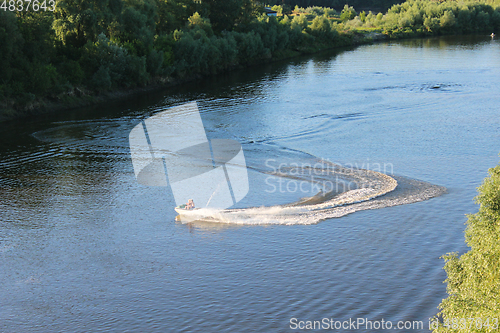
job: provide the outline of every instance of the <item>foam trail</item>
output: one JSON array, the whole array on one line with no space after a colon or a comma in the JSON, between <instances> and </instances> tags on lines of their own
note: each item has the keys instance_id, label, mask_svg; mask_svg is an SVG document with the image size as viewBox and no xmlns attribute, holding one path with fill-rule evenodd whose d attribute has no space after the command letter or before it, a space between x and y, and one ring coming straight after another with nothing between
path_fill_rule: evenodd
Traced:
<instances>
[{"instance_id":1,"label":"foam trail","mask_svg":"<svg viewBox=\"0 0 500 333\"><path fill-rule=\"evenodd\" d=\"M303 180L313 181L319 184L329 181L333 184L340 179L355 184L356 188L339 193L329 192L321 192L310 198L304 198L297 202L286 205L280 205L265 207L253 207L249 208L205 211L197 217L189 219L182 218L182 222L190 222L194 221L243 225L261 225L280 224L284 225L305 224L314 224L327 219L341 217L354 212L362 210L374 209L412 203L430 199L446 192L446 188L424 182L403 177L391 176L375 171L360 169L348 169L336 164L320 160L324 167L314 169L315 179L311 179L311 167L302 168L298 166L272 175L283 177Z\"/></svg>"},{"instance_id":2,"label":"foam trail","mask_svg":"<svg viewBox=\"0 0 500 333\"><path fill-rule=\"evenodd\" d=\"M269 138L259 143L252 139L245 147L246 166L240 165L258 173L307 183L317 190L317 194L289 204L264 207L255 207L217 211L208 209L198 210L197 214L190 217L183 216L181 220L185 222L200 221L210 222L210 225L297 224L313 224L327 219L339 217L361 210L374 209L412 203L429 199L445 193L445 188L424 182L396 176L390 176L376 171L349 168L317 158L307 153L278 145L271 141L281 138ZM0 164L5 169L15 169L18 165L31 163L61 155L91 153L97 156L109 156L111 151L113 156L129 156L128 137L122 133L128 133L129 127L134 121L126 118L117 128L113 122L90 121L63 123L56 127L33 133L34 137L42 141L52 143L47 151L25 154L19 158L17 153L6 157ZM275 162L273 166L279 169L271 172L263 167L263 158L274 156L270 160ZM300 135L311 135L305 132ZM281 167L282 163L289 167Z\"/></svg>"}]
</instances>

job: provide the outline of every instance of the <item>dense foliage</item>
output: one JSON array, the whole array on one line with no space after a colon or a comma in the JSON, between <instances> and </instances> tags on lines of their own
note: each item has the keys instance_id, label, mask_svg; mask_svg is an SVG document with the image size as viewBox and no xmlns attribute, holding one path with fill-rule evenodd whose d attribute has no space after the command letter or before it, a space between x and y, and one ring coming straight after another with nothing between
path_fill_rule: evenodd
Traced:
<instances>
[{"instance_id":1,"label":"dense foliage","mask_svg":"<svg viewBox=\"0 0 500 333\"><path fill-rule=\"evenodd\" d=\"M440 305L441 311L439 315L442 323L434 332L496 332L500 326L500 190L500 165L489 170L489 175L479 189L479 194L475 200L480 204L479 212L468 217L466 233L466 242L470 248L468 252L459 257L455 253L445 256L446 261L445 268L448 276L447 281L447 289L449 296Z\"/></svg>"},{"instance_id":2,"label":"dense foliage","mask_svg":"<svg viewBox=\"0 0 500 333\"><path fill-rule=\"evenodd\" d=\"M382 28L384 32L392 37L398 37L400 34L406 37L415 35L420 36L457 33L496 32L500 27L500 12L498 7L495 11L494 6L483 3L468 1L460 2L450 1L440 2L421 0L408 0L407 2L391 7L385 15L369 13L363 19L362 15L356 17L347 23L347 26L354 28Z\"/></svg>"},{"instance_id":3,"label":"dense foliage","mask_svg":"<svg viewBox=\"0 0 500 333\"><path fill-rule=\"evenodd\" d=\"M318 18L309 26L306 18L302 16L280 19L268 17L263 13L263 7L250 0L217 1L171 0L57 0L54 12L46 11L13 12L0 10L0 109L21 109L26 106L35 107L40 98L58 101L118 89L135 87L172 78L182 78L190 75L215 73L239 65L252 64L293 49L306 49L313 42L333 46L341 40L327 17Z\"/></svg>"},{"instance_id":4,"label":"dense foliage","mask_svg":"<svg viewBox=\"0 0 500 333\"><path fill-rule=\"evenodd\" d=\"M274 0L266 2L272 5L285 5L289 7L293 8L297 6L304 8L315 6L334 8L340 10L346 4L353 7L361 9L367 9L383 11L387 10L390 7L395 4L403 3L403 0L351 0L347 1L339 0Z\"/></svg>"},{"instance_id":5,"label":"dense foliage","mask_svg":"<svg viewBox=\"0 0 500 333\"><path fill-rule=\"evenodd\" d=\"M352 6L345 5L339 14L333 8L276 6L282 15L278 17L267 17L262 4L253 0L56 0L54 12L46 10L17 12L0 9L0 109L5 115L5 110L24 110L38 107L41 101L68 102L108 91L127 89L154 83L219 72L238 66L243 66L299 53L351 44L359 32L378 31L394 37L494 30L500 26L500 14L491 5L475 2L438 2L427 0L412 0L392 7L385 15L362 12L358 14Z\"/></svg>"}]
</instances>

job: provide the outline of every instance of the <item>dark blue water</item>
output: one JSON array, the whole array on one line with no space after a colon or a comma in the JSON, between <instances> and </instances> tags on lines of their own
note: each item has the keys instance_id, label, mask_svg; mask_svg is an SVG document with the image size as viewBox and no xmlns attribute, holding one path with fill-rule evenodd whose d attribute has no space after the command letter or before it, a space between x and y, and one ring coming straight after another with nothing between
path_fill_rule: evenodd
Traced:
<instances>
[{"instance_id":1,"label":"dark blue water","mask_svg":"<svg viewBox=\"0 0 500 333\"><path fill-rule=\"evenodd\" d=\"M378 44L235 72L120 103L0 125L1 148L0 153L0 332L293 332L290 319L306 321L365 319L373 321L422 321L427 329L428 319L438 312L437 307L446 294L442 255L450 251L466 252L463 234L466 215L479 209L472 200L488 169L498 164L500 147L499 92L500 44L488 37L477 36L405 41ZM447 194L417 203L362 211L310 225L239 225L228 223L183 224L175 221L174 198L168 189L138 185L133 173L128 144L128 132L143 119L169 107L197 99L208 137L239 140L249 163L255 166L271 159L302 162L314 156L347 166L370 169L446 187ZM289 191L269 193L261 175L253 173L246 206L281 204L299 199L304 193ZM418 328L391 331L426 331Z\"/></svg>"}]
</instances>

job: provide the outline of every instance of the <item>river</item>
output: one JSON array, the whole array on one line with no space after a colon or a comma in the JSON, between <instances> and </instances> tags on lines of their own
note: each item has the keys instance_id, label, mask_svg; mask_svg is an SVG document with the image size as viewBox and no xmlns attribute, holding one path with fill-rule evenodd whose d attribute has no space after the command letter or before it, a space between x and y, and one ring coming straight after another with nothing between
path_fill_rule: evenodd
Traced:
<instances>
[{"instance_id":1,"label":"river","mask_svg":"<svg viewBox=\"0 0 500 333\"><path fill-rule=\"evenodd\" d=\"M500 147L500 85L500 42L487 36L460 36L377 43L269 64L207 78L124 101L0 124L0 261L0 332L299 332L298 321L347 321L361 318L372 321L421 321L426 329L412 328L391 331L427 332L429 319L438 312L437 305L447 296L442 254L468 251L464 241L465 215L479 210L473 199L489 168L498 164ZM129 146L129 132L141 121L171 107L197 101L208 139L231 139L241 143L248 168L249 194L236 205L242 214L231 218L191 223L176 220L174 195L169 187L140 186L135 177ZM280 178L268 172L310 165L324 160L351 170L371 170L397 180L398 187L386 195L351 206L335 207L315 213L252 215L260 207L280 207L317 194L314 187L302 186L313 174ZM361 325L359 332L377 331Z\"/></svg>"}]
</instances>

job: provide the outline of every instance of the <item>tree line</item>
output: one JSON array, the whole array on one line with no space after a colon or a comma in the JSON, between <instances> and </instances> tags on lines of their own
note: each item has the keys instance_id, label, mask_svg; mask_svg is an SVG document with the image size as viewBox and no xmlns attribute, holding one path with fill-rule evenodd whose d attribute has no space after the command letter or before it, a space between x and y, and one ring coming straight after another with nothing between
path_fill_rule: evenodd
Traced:
<instances>
[{"instance_id":1,"label":"tree line","mask_svg":"<svg viewBox=\"0 0 500 333\"><path fill-rule=\"evenodd\" d=\"M278 19L265 16L262 4L250 0L57 0L54 11L31 11L17 12L0 9L0 108L13 110L36 104L39 99L63 101L85 95L117 89L137 87L172 78L183 78L190 75L215 73L240 65L247 65L273 57L288 50L306 48L312 38L334 46L338 35L326 18L318 18L310 25L305 17Z\"/></svg>"},{"instance_id":2,"label":"tree line","mask_svg":"<svg viewBox=\"0 0 500 333\"><path fill-rule=\"evenodd\" d=\"M467 227L465 233L466 243L471 249L460 256L456 253L451 253L444 256L446 262L445 267L447 274L447 289L449 296L443 300L439 307L441 312L432 320L439 324L434 327L434 333L457 332L496 332L500 327L500 228L500 164L489 170L489 175L478 189L479 193L475 201L481 205L478 212L468 216Z\"/></svg>"},{"instance_id":3,"label":"tree line","mask_svg":"<svg viewBox=\"0 0 500 333\"><path fill-rule=\"evenodd\" d=\"M466 1L462 2L450 1L439 2L435 1L419 0L409 0L401 4L396 4L389 9L386 14L362 13L348 22L347 26L353 28L375 29L380 28L386 34L392 37L402 37L473 33L498 31L500 28L500 8L494 5L480 2Z\"/></svg>"},{"instance_id":4,"label":"tree line","mask_svg":"<svg viewBox=\"0 0 500 333\"><path fill-rule=\"evenodd\" d=\"M273 5L279 5L286 6L292 9L297 6L303 8L311 7L315 6L333 8L337 10L341 10L345 4L361 9L365 9L381 11L385 11L393 5L404 2L401 0L350 0L346 1L340 0L275 0L273 1L267 1L268 4Z\"/></svg>"},{"instance_id":5,"label":"tree line","mask_svg":"<svg viewBox=\"0 0 500 333\"><path fill-rule=\"evenodd\" d=\"M500 22L499 12L490 4L468 1L459 3L452 1L411 0L391 7L386 14L358 12L351 6L346 5L340 13L331 8L314 6L305 8L295 7L294 14L270 18L265 14L263 5L251 0L56 0L54 11L31 11L13 12L0 9L0 108L4 113L35 108L42 101L69 102L107 91L133 88L159 82L221 72L236 67L332 47L352 44L357 33L372 29L383 32L392 37L498 30Z\"/></svg>"}]
</instances>

